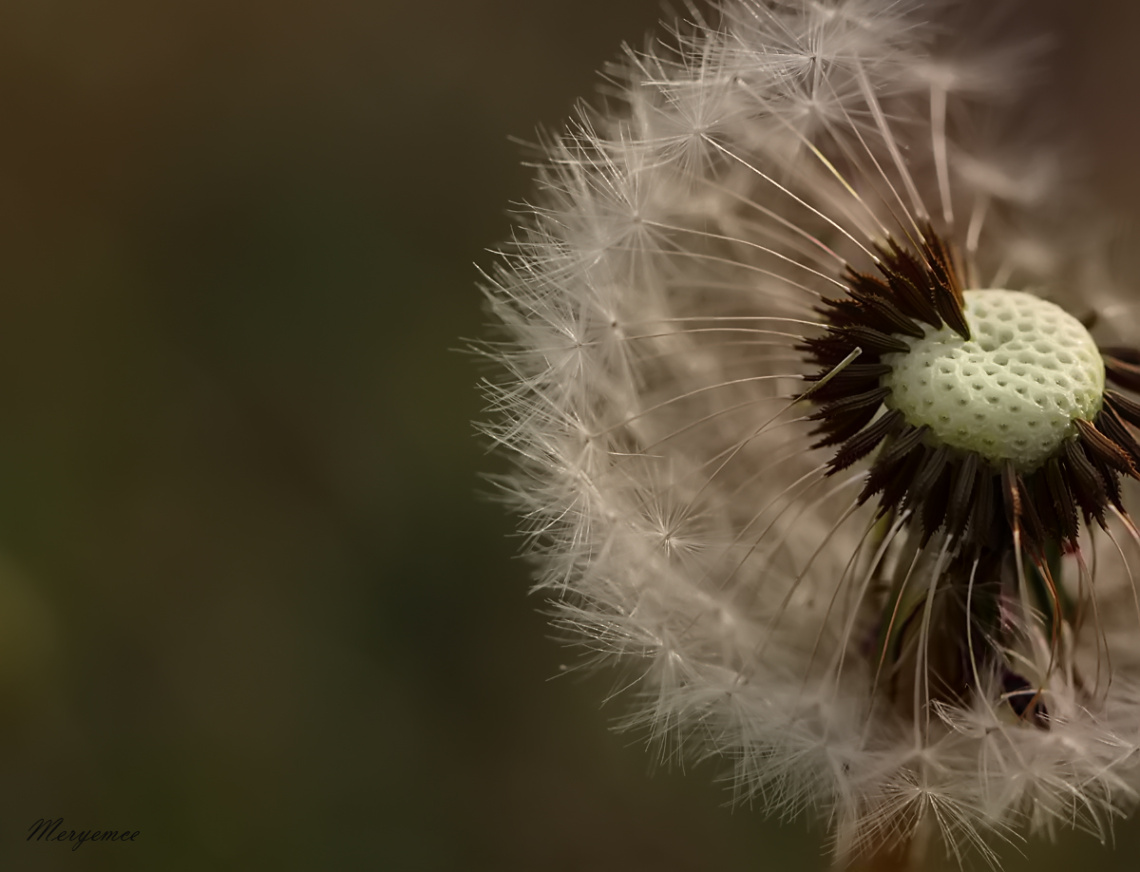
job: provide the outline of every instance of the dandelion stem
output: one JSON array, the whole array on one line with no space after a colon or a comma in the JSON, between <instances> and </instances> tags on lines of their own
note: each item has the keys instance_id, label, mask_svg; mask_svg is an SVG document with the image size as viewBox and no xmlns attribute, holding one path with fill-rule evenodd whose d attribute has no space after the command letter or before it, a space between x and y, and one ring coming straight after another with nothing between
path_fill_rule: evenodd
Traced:
<instances>
[{"instance_id":1,"label":"dandelion stem","mask_svg":"<svg viewBox=\"0 0 1140 872\"><path fill-rule=\"evenodd\" d=\"M896 842L877 850L863 854L852 860L838 860L834 872L925 872L928 868L926 861L926 840L920 836L900 844Z\"/></svg>"},{"instance_id":2,"label":"dandelion stem","mask_svg":"<svg viewBox=\"0 0 1140 872\"><path fill-rule=\"evenodd\" d=\"M931 867L928 861L928 850L934 830L931 819L927 817L922 820L908 836L901 838L896 835L882 834L862 843L852 851L840 851L834 866L834 872L930 872Z\"/></svg>"}]
</instances>

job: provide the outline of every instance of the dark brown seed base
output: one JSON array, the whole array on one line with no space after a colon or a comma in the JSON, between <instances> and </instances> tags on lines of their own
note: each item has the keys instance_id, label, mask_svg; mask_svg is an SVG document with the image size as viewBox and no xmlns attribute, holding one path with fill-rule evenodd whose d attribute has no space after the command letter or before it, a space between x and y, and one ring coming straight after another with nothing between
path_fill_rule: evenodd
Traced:
<instances>
[{"instance_id":1,"label":"dark brown seed base","mask_svg":"<svg viewBox=\"0 0 1140 872\"><path fill-rule=\"evenodd\" d=\"M815 404L815 447L836 447L828 466L829 476L853 465L878 449L857 502L863 504L877 497L880 516L906 517L905 523L920 532L923 546L940 530L954 545L945 583L962 591L974 581L990 593L975 600L974 614L967 616L984 634L1001 633L993 583L1018 547L1026 557L1054 636L1059 620L1071 620L1052 573L1059 553L1076 550L1082 525L1106 525L1110 506L1127 517L1121 494L1121 476L1140 478L1140 446L1132 428L1140 428L1140 402L1112 389L1105 391L1102 409L1093 421L1076 420L1076 434L1036 470L1017 470L1011 460L995 462L976 453L944 445L925 426L913 427L897 409L882 409L891 392L880 381L891 370L881 356L910 351L903 337L921 338L927 329L949 328L968 340L963 288L953 249L926 223L906 247L893 240L876 247L878 276L846 268L847 297L824 301L816 309L828 325L823 335L803 340L798 347L819 370L806 378L813 386L801 395ZM1005 666L1001 668L1010 704L1021 718L1046 729L1048 717L1041 692ZM1140 350L1105 347L1102 351L1108 381L1128 391L1140 392ZM964 649L948 658L961 660L963 668L946 667L936 678L944 698L967 695ZM857 360L834 372L858 350ZM901 650L893 666L903 668Z\"/></svg>"},{"instance_id":2,"label":"dark brown seed base","mask_svg":"<svg viewBox=\"0 0 1140 872\"><path fill-rule=\"evenodd\" d=\"M879 277L846 269L847 297L823 302L817 309L829 325L822 336L805 339L799 347L820 370L806 379L818 383L858 348L858 359L804 394L817 406L814 447L838 446L829 464L829 475L849 467L881 446L858 502L863 503L878 495L881 513L907 511L921 527L925 543L940 528L963 545L967 554L1012 543L1014 531L1031 556L1043 555L1047 544L1058 541L1075 548L1083 520L1104 525L1109 505L1122 512L1120 475L1140 478L1140 448L1128 425L1140 426L1140 403L1112 390L1106 391L1102 410L1093 421L1076 421L1077 433L1058 453L1035 470L1019 473L1010 461L994 462L975 453L941 444L927 428L911 426L897 409L880 412L890 393L880 382L890 369L881 356L910 350L901 337L921 338L926 330L947 326L967 340L970 332L964 314L964 293L951 249L928 223L911 251L893 240L877 247ZM1140 392L1140 350L1102 348L1108 380L1124 388Z\"/></svg>"}]
</instances>

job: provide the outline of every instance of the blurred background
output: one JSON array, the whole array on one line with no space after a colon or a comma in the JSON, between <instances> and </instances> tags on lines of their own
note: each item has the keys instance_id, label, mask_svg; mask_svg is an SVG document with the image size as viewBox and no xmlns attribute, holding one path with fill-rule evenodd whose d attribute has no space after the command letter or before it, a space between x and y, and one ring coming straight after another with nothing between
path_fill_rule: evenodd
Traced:
<instances>
[{"instance_id":1,"label":"blurred background","mask_svg":"<svg viewBox=\"0 0 1140 872\"><path fill-rule=\"evenodd\" d=\"M371 0L178 2L37 0L0 5L0 869L25 870L553 870L603 872L826 869L820 826L766 823L758 811L731 810L713 769L684 773L657 768L636 740L609 732L621 704L601 705L615 677L553 679L574 656L551 641L503 512L480 497L479 473L502 467L473 437L479 367L460 350L484 323L474 267L508 231L507 203L527 196L529 175L508 135L530 139L538 125L557 126L624 40L639 41L661 12L658 0L440 0L432 5ZM1073 3L1026 4L1058 37L1052 82L1035 97L1089 143L1091 186L1127 218L1140 215L1140 173L1136 168L1140 11L1107 0ZM1135 869L1140 830L1122 823L1115 853L1082 836L1006 852L1008 870ZM68 846L24 841L36 819L62 817L66 828L140 830L137 842Z\"/></svg>"}]
</instances>

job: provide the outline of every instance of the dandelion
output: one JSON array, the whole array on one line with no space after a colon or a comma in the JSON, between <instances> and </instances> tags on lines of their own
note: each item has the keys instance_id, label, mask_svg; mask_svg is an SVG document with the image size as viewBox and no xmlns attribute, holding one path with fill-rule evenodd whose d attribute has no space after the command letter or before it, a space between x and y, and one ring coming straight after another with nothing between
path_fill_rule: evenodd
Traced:
<instances>
[{"instance_id":1,"label":"dandelion","mask_svg":"<svg viewBox=\"0 0 1140 872\"><path fill-rule=\"evenodd\" d=\"M812 811L830 821L837 867L918 868L932 846L961 861L971 848L996 865L995 843L1072 824L1104 837L1135 798L1140 730L1140 602L1132 570L1140 537L1128 513L1140 494L1140 357L1135 310L1106 278L1055 155L1016 129L1000 135L1028 48L964 40L930 4L907 0L724 0L713 16L690 7L687 23L611 68L605 110L585 110L545 147L537 196L486 285L505 338L484 348L508 374L487 386L496 418L487 431L519 461L503 488L520 510L542 590L557 603L559 624L598 656L632 670L630 727L642 728L671 752L726 761L735 796L784 817Z\"/></svg>"}]
</instances>

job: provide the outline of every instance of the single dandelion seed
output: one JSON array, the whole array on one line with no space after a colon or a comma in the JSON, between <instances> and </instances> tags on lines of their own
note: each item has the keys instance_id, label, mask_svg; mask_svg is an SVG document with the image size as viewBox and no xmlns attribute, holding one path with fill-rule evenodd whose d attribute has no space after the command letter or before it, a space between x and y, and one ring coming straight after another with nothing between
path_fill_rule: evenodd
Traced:
<instances>
[{"instance_id":1,"label":"single dandelion seed","mask_svg":"<svg viewBox=\"0 0 1140 872\"><path fill-rule=\"evenodd\" d=\"M1134 306L1107 281L1040 137L1011 156L972 137L1011 110L1009 89L1027 55L1023 46L964 47L930 5L913 0L726 0L613 66L608 110L588 111L545 144L538 193L485 285L504 338L482 348L507 374L485 385L494 413L486 432L517 456L517 471L500 483L522 515L541 588L558 603L560 626L598 656L633 670L633 712L625 721L675 752L726 761L736 797L784 816L816 811L831 822L837 868L920 868L931 845L960 860L973 849L996 866L999 842L1072 824L1108 839L1112 820L1132 806L1140 777L1140 602L1132 570L1140 537L1128 513L1140 493L1140 364Z\"/></svg>"}]
</instances>

